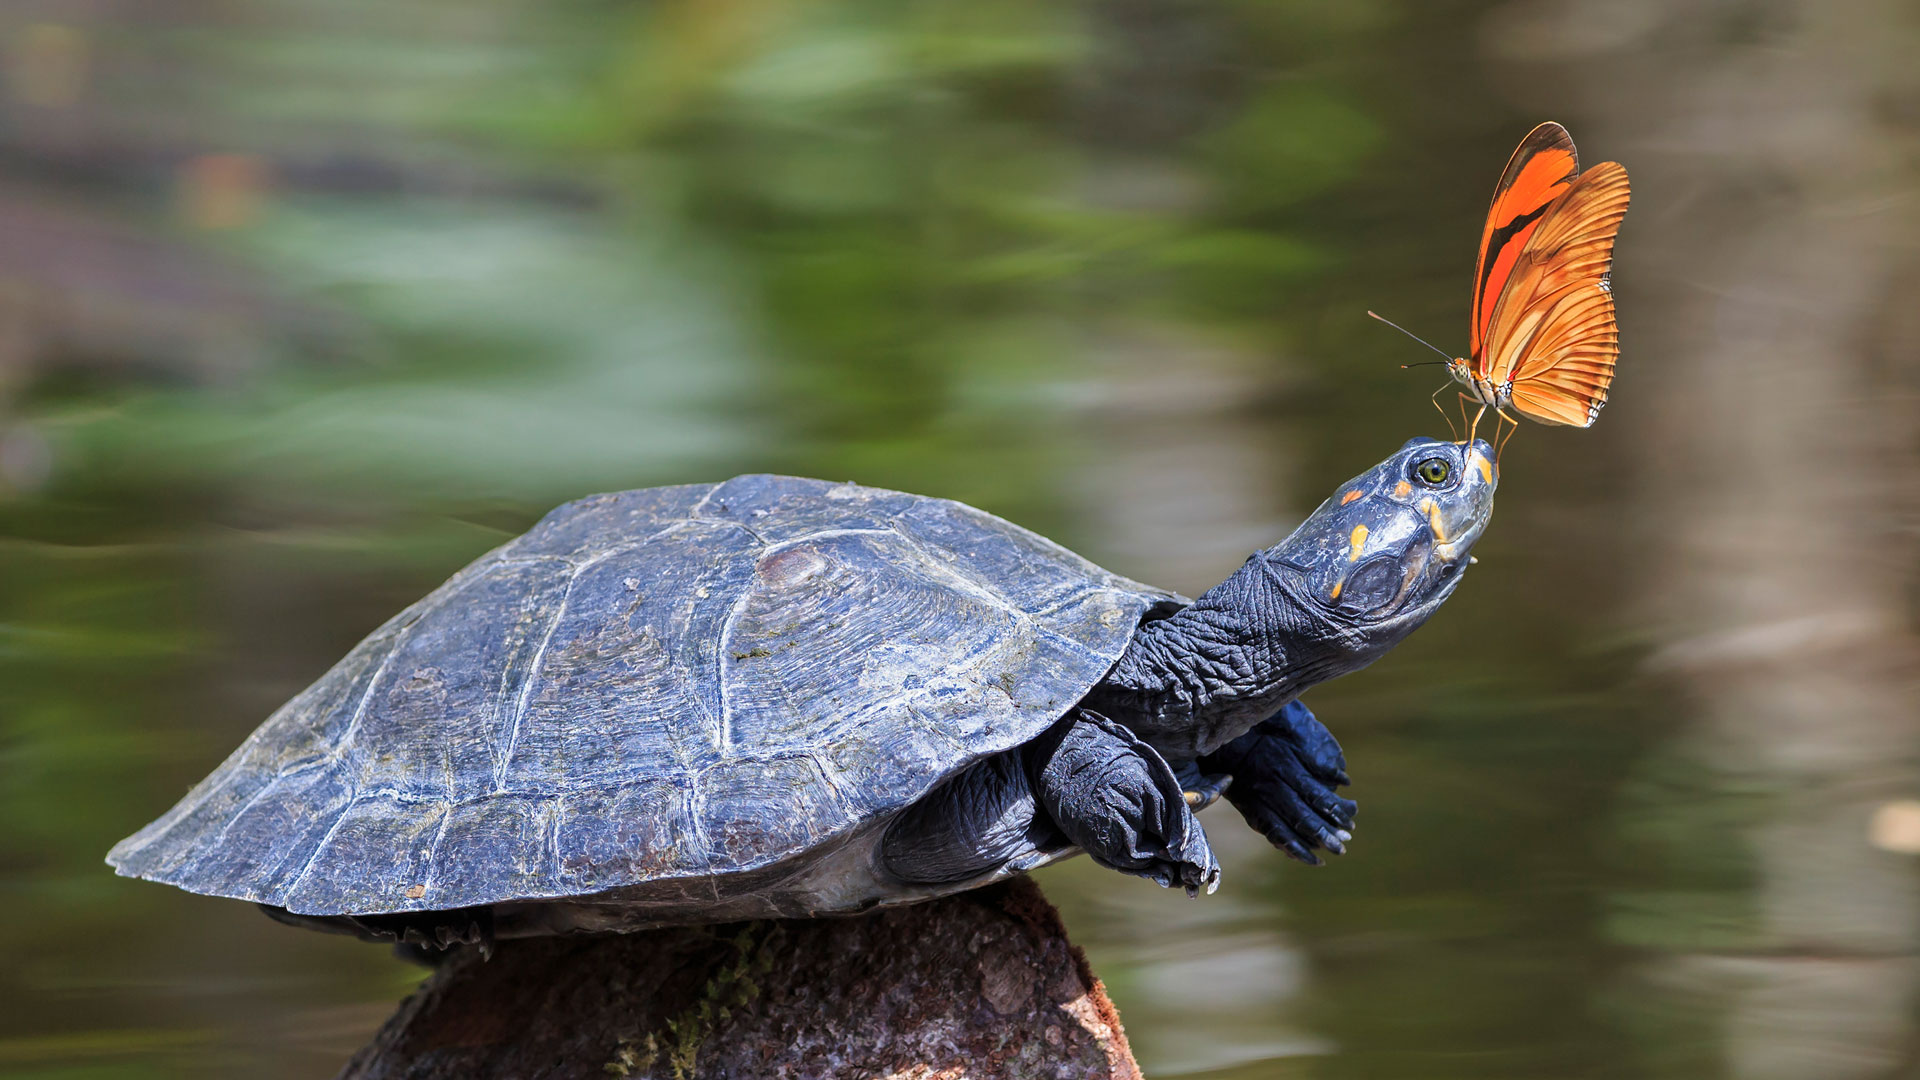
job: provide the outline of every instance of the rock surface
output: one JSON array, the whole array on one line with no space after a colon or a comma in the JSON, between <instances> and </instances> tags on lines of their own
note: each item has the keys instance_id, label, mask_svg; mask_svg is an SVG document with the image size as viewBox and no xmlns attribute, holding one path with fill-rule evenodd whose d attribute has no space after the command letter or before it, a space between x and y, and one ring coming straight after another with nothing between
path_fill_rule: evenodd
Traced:
<instances>
[{"instance_id":1,"label":"rock surface","mask_svg":"<svg viewBox=\"0 0 1920 1080\"><path fill-rule=\"evenodd\" d=\"M443 964L342 1071L343 1080L435 1080L439 1078L578 1078L901 1080L1138 1080L1139 1074L1114 1008L1037 886L1023 878L984 890L853 918L752 922L617 935L503 941L489 960L466 948Z\"/></svg>"}]
</instances>

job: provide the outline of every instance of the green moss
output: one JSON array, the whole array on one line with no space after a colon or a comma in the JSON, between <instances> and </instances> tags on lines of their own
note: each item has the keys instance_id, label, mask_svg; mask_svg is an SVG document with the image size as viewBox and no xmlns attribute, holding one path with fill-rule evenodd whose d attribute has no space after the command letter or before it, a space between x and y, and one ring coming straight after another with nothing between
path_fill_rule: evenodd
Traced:
<instances>
[{"instance_id":1,"label":"green moss","mask_svg":"<svg viewBox=\"0 0 1920 1080\"><path fill-rule=\"evenodd\" d=\"M603 1071L610 1075L623 1076L643 1075L651 1069L659 1054L658 1039L649 1033L641 1043L623 1039L617 1045L613 1057L603 1065Z\"/></svg>"},{"instance_id":2,"label":"green moss","mask_svg":"<svg viewBox=\"0 0 1920 1080\"><path fill-rule=\"evenodd\" d=\"M753 1002L761 993L760 979L771 969L774 954L763 935L765 923L746 923L728 942L735 951L732 960L715 972L704 987L699 1001L666 1023L664 1040L649 1034L645 1044L647 1052L642 1070L650 1068L658 1052L663 1049L672 1080L690 1080L695 1074L700 1050L715 1027L728 1021L736 1010ZM613 1061L606 1068L613 1073Z\"/></svg>"}]
</instances>

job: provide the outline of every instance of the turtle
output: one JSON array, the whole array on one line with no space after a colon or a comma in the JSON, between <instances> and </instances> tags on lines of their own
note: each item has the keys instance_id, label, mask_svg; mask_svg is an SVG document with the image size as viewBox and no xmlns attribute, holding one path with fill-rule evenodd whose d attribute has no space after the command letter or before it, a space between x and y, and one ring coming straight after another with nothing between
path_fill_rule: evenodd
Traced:
<instances>
[{"instance_id":1,"label":"turtle","mask_svg":"<svg viewBox=\"0 0 1920 1080\"><path fill-rule=\"evenodd\" d=\"M1073 855L1195 895L1219 886L1220 866L1195 815L1222 796L1277 847L1308 864L1345 849L1355 813L1339 744L1297 697L1310 686L1366 666L1420 625L1455 591L1490 515L1498 476L1489 445L1416 438L1336 491L1279 544L1253 554L1225 581L1193 600L1107 571L1033 532L956 501L777 474L598 495L565 504L378 628L311 686L278 709L177 806L113 848L106 859L120 874L255 903L283 922L436 948L514 937L852 913L969 890Z\"/></svg>"}]
</instances>

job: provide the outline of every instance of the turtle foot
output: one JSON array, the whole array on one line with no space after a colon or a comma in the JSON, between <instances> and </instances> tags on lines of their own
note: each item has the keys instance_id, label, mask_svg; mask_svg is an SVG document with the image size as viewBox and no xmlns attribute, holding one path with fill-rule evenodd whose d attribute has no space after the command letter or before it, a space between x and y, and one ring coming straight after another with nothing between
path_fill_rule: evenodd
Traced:
<instances>
[{"instance_id":1,"label":"turtle foot","mask_svg":"<svg viewBox=\"0 0 1920 1080\"><path fill-rule=\"evenodd\" d=\"M1304 705L1296 701L1233 742L1199 761L1200 769L1225 771L1234 779L1225 795L1252 827L1289 856L1312 866L1323 863L1316 848L1342 855L1351 838L1358 804L1337 794L1335 789L1349 783L1343 755L1335 739Z\"/></svg>"},{"instance_id":2,"label":"turtle foot","mask_svg":"<svg viewBox=\"0 0 1920 1080\"><path fill-rule=\"evenodd\" d=\"M1178 777L1159 754L1124 727L1084 708L1036 744L1033 771L1035 793L1062 833L1102 865L1173 888L1179 886L1194 896L1217 889L1221 870Z\"/></svg>"}]
</instances>

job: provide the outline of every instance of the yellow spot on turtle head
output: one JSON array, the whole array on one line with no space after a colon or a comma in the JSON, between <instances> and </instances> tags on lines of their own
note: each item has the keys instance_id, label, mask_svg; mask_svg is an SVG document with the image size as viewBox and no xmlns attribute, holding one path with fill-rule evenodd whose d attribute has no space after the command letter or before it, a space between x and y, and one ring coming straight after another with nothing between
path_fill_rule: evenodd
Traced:
<instances>
[{"instance_id":1,"label":"yellow spot on turtle head","mask_svg":"<svg viewBox=\"0 0 1920 1080\"><path fill-rule=\"evenodd\" d=\"M1493 483L1494 467L1487 457L1475 451L1471 456L1474 463L1478 467L1484 482Z\"/></svg>"},{"instance_id":2,"label":"yellow spot on turtle head","mask_svg":"<svg viewBox=\"0 0 1920 1080\"><path fill-rule=\"evenodd\" d=\"M1343 589L1344 580L1335 582L1330 592L1330 599L1338 600Z\"/></svg>"},{"instance_id":3,"label":"yellow spot on turtle head","mask_svg":"<svg viewBox=\"0 0 1920 1080\"><path fill-rule=\"evenodd\" d=\"M1369 531L1365 524L1355 525L1350 536L1350 545L1349 562L1357 561L1362 553Z\"/></svg>"},{"instance_id":4,"label":"yellow spot on turtle head","mask_svg":"<svg viewBox=\"0 0 1920 1080\"><path fill-rule=\"evenodd\" d=\"M1402 480L1395 487L1394 492L1397 497L1407 497L1411 492L1412 488L1409 481Z\"/></svg>"},{"instance_id":5,"label":"yellow spot on turtle head","mask_svg":"<svg viewBox=\"0 0 1920 1080\"><path fill-rule=\"evenodd\" d=\"M1447 532L1438 507L1430 500L1424 505L1426 510L1435 539L1439 543L1444 544L1448 542Z\"/></svg>"},{"instance_id":6,"label":"yellow spot on turtle head","mask_svg":"<svg viewBox=\"0 0 1920 1080\"><path fill-rule=\"evenodd\" d=\"M1359 489L1354 489L1346 492L1341 499L1341 505L1347 505L1363 496L1363 491Z\"/></svg>"}]
</instances>

